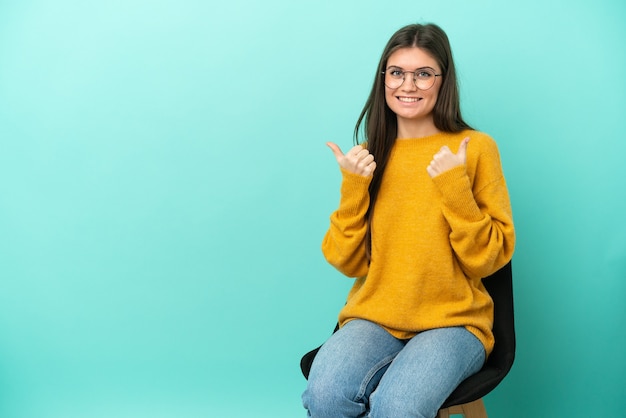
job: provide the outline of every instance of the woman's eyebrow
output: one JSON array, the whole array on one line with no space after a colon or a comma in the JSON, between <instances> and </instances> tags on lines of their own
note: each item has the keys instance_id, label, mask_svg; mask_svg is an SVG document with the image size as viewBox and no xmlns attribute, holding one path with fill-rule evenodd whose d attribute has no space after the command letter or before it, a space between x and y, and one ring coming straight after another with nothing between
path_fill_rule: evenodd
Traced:
<instances>
[{"instance_id":1,"label":"woman's eyebrow","mask_svg":"<svg viewBox=\"0 0 626 418\"><path fill-rule=\"evenodd\" d=\"M436 70L432 67L428 66L423 66L415 69L415 71L419 70L428 69L435 71ZM400 70L404 70L404 68L397 65L389 65L386 69L395 68Z\"/></svg>"}]
</instances>

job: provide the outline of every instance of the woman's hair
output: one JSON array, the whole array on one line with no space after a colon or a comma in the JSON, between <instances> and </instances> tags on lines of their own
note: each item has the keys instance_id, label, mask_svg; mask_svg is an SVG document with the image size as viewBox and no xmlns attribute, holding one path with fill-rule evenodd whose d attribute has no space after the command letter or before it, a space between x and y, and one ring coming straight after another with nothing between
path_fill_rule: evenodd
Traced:
<instances>
[{"instance_id":1,"label":"woman's hair","mask_svg":"<svg viewBox=\"0 0 626 418\"><path fill-rule=\"evenodd\" d=\"M436 60L441 70L442 76L442 82L433 111L433 116L435 127L443 132L459 132L465 129L472 129L461 117L460 102L455 68L448 37L440 27L434 24L412 24L399 29L388 42L383 52L378 65L372 89L363 109L357 121L354 132L355 142L360 143L359 138L362 131L369 152L375 157L376 165L369 188L370 204L367 217L371 222L371 217L384 172L392 148L397 138L397 118L394 112L387 105L385 96L384 73L389 57L400 48L415 47L420 48ZM367 247L369 252L371 227L368 227Z\"/></svg>"}]
</instances>

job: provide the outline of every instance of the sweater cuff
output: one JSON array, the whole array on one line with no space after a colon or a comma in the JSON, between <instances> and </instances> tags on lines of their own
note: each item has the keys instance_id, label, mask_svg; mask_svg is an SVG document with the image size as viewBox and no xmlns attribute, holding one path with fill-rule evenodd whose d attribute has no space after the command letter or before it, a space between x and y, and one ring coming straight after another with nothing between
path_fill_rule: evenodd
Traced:
<instances>
[{"instance_id":1,"label":"sweater cuff","mask_svg":"<svg viewBox=\"0 0 626 418\"><path fill-rule=\"evenodd\" d=\"M369 188L372 178L355 174L345 170L341 169L342 176L340 212L345 216L363 215L369 207Z\"/></svg>"},{"instance_id":2,"label":"sweater cuff","mask_svg":"<svg viewBox=\"0 0 626 418\"><path fill-rule=\"evenodd\" d=\"M460 166L449 170L433 178L433 181L441 193L443 203L448 209L462 218L472 221L480 220L483 216L477 204L473 194L469 178L466 172L465 166Z\"/></svg>"}]
</instances>

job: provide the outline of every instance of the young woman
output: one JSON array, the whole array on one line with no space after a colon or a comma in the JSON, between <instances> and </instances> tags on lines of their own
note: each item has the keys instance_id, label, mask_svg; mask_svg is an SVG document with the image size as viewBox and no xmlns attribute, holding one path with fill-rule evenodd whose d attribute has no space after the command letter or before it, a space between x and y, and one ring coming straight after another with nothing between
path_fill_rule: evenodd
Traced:
<instances>
[{"instance_id":1,"label":"young woman","mask_svg":"<svg viewBox=\"0 0 626 418\"><path fill-rule=\"evenodd\" d=\"M323 240L322 249L327 260L345 275L356 279L339 317L340 329L322 346L313 363L302 401L311 418L370 417L374 418L435 417L441 405L461 381L480 370L493 347L493 302L480 281L506 264L512 257L515 239L510 202L496 144L488 135L474 130L461 117L455 69L447 36L437 25L407 25L392 36L381 57L372 90L355 128L356 143L364 132L366 145L358 145L344 154L336 144L328 143L342 171L340 207L331 215L330 227Z\"/></svg>"}]
</instances>

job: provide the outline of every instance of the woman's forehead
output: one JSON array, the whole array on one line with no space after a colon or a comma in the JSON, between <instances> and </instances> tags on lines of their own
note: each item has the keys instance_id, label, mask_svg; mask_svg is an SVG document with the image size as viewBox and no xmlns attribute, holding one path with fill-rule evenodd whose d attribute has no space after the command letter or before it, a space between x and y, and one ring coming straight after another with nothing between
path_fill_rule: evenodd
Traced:
<instances>
[{"instance_id":1,"label":"woman's forehead","mask_svg":"<svg viewBox=\"0 0 626 418\"><path fill-rule=\"evenodd\" d=\"M401 48L393 52L389 57L387 61L387 66L394 66L406 69L414 69L426 67L430 67L436 69L439 67L436 59L423 49L416 47L404 47L406 48Z\"/></svg>"}]
</instances>

